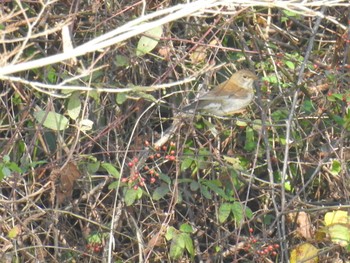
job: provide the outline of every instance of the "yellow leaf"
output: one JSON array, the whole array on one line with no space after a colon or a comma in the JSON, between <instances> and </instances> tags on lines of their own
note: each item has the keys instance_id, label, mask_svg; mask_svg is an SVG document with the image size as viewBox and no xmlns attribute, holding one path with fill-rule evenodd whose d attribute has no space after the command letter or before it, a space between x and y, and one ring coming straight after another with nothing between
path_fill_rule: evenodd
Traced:
<instances>
[{"instance_id":1,"label":"yellow leaf","mask_svg":"<svg viewBox=\"0 0 350 263\"><path fill-rule=\"evenodd\" d=\"M305 243L298 246L294 249L292 250L290 258L290 262L293 263L297 263L301 262L306 263L318 263L318 259L317 252L318 254L318 249L312 245L308 243Z\"/></svg>"},{"instance_id":2,"label":"yellow leaf","mask_svg":"<svg viewBox=\"0 0 350 263\"><path fill-rule=\"evenodd\" d=\"M20 227L18 226L14 226L8 233L8 238L12 239L17 237L20 232Z\"/></svg>"},{"instance_id":3,"label":"yellow leaf","mask_svg":"<svg viewBox=\"0 0 350 263\"><path fill-rule=\"evenodd\" d=\"M346 211L339 211L339 210L337 211L329 212L325 214L325 216L324 221L326 226L339 223L344 224L349 224L350 222L348 214Z\"/></svg>"}]
</instances>

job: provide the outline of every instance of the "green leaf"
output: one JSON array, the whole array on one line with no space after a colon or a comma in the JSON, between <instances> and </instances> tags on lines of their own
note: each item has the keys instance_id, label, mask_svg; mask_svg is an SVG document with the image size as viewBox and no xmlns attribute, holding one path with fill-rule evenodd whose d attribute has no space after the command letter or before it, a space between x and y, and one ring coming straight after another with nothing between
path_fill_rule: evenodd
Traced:
<instances>
[{"instance_id":1,"label":"green leaf","mask_svg":"<svg viewBox=\"0 0 350 263\"><path fill-rule=\"evenodd\" d=\"M67 118L60 114L56 113L52 111L48 112L40 110L35 112L34 111L34 116L37 121L37 122L41 123L44 127L57 131L61 130L65 130L68 126L69 121Z\"/></svg>"},{"instance_id":2,"label":"green leaf","mask_svg":"<svg viewBox=\"0 0 350 263\"><path fill-rule=\"evenodd\" d=\"M47 71L47 78L50 84L55 84L57 81L57 73L55 69L51 66L46 66L45 68Z\"/></svg>"},{"instance_id":3,"label":"green leaf","mask_svg":"<svg viewBox=\"0 0 350 263\"><path fill-rule=\"evenodd\" d=\"M344 247L348 246L350 242L350 229L349 225L343 224L335 224L328 227L328 231L331 238L332 242L341 246Z\"/></svg>"},{"instance_id":4,"label":"green leaf","mask_svg":"<svg viewBox=\"0 0 350 263\"><path fill-rule=\"evenodd\" d=\"M181 248L185 248L185 241L183 237L183 236L188 234L185 233L181 233L175 237L178 247L179 245Z\"/></svg>"},{"instance_id":5,"label":"green leaf","mask_svg":"<svg viewBox=\"0 0 350 263\"><path fill-rule=\"evenodd\" d=\"M9 176L11 175L11 171L8 167L0 165L0 180L4 179L4 178Z\"/></svg>"},{"instance_id":6,"label":"green leaf","mask_svg":"<svg viewBox=\"0 0 350 263\"><path fill-rule=\"evenodd\" d=\"M10 162L10 156L6 154L6 155L3 156L3 162L6 163Z\"/></svg>"},{"instance_id":7,"label":"green leaf","mask_svg":"<svg viewBox=\"0 0 350 263\"><path fill-rule=\"evenodd\" d=\"M116 66L119 67L124 67L129 66L130 62L129 58L126 56L120 55L116 55L115 58L116 62Z\"/></svg>"},{"instance_id":8,"label":"green leaf","mask_svg":"<svg viewBox=\"0 0 350 263\"><path fill-rule=\"evenodd\" d=\"M190 187L191 191L197 191L199 188L200 187L198 182L197 182L193 180L190 184Z\"/></svg>"},{"instance_id":9,"label":"green leaf","mask_svg":"<svg viewBox=\"0 0 350 263\"><path fill-rule=\"evenodd\" d=\"M68 104L67 108L68 114L69 115L71 119L75 120L79 117L81 110L81 103L79 95L80 97L80 92L73 92L71 96L69 98Z\"/></svg>"},{"instance_id":10,"label":"green leaf","mask_svg":"<svg viewBox=\"0 0 350 263\"><path fill-rule=\"evenodd\" d=\"M183 223L180 227L180 231L186 233L192 233L193 231L193 230L192 226L186 223L184 225Z\"/></svg>"},{"instance_id":11,"label":"green leaf","mask_svg":"<svg viewBox=\"0 0 350 263\"><path fill-rule=\"evenodd\" d=\"M239 224L244 220L243 206L238 202L234 202L231 206L231 210L234 216L236 222Z\"/></svg>"},{"instance_id":12,"label":"green leaf","mask_svg":"<svg viewBox=\"0 0 350 263\"><path fill-rule=\"evenodd\" d=\"M164 197L164 196L170 192L169 186L165 184L162 184L162 185L155 189L154 194L153 192L152 199L156 201L157 201Z\"/></svg>"},{"instance_id":13,"label":"green leaf","mask_svg":"<svg viewBox=\"0 0 350 263\"><path fill-rule=\"evenodd\" d=\"M125 193L124 199L126 206L130 206L130 205L134 204L134 202L142 197L142 191L139 187L137 190L133 189L127 189Z\"/></svg>"},{"instance_id":14,"label":"green leaf","mask_svg":"<svg viewBox=\"0 0 350 263\"><path fill-rule=\"evenodd\" d=\"M201 185L200 190L203 196L207 199L211 200L212 198L212 196L210 192L209 192L207 187L206 186L202 186Z\"/></svg>"},{"instance_id":15,"label":"green leaf","mask_svg":"<svg viewBox=\"0 0 350 263\"><path fill-rule=\"evenodd\" d=\"M216 180L202 180L201 183L205 185L214 192L218 195L227 200L231 198L230 197L229 198L221 187L221 185L220 181Z\"/></svg>"},{"instance_id":16,"label":"green leaf","mask_svg":"<svg viewBox=\"0 0 350 263\"><path fill-rule=\"evenodd\" d=\"M194 162L193 158L185 158L181 163L181 171L185 171L186 169L190 168L193 162Z\"/></svg>"},{"instance_id":17,"label":"green leaf","mask_svg":"<svg viewBox=\"0 0 350 263\"><path fill-rule=\"evenodd\" d=\"M297 13L296 12L284 9L284 10L281 11L288 17L297 17L301 16Z\"/></svg>"},{"instance_id":18,"label":"green leaf","mask_svg":"<svg viewBox=\"0 0 350 263\"><path fill-rule=\"evenodd\" d=\"M185 247L184 246L185 246L184 242L180 242L183 240L179 240L178 236L177 236L175 237L174 237L171 243L170 248L170 257L176 260L177 259L178 259L183 255ZM183 246L181 246L182 244Z\"/></svg>"},{"instance_id":19,"label":"green leaf","mask_svg":"<svg viewBox=\"0 0 350 263\"><path fill-rule=\"evenodd\" d=\"M219 221L220 223L224 223L228 218L231 212L231 204L229 203L222 203L219 208L218 217L219 217Z\"/></svg>"},{"instance_id":20,"label":"green leaf","mask_svg":"<svg viewBox=\"0 0 350 263\"><path fill-rule=\"evenodd\" d=\"M92 129L93 127L93 121L92 121L88 119L84 119L80 121L79 124L81 128L82 131L87 131Z\"/></svg>"},{"instance_id":21,"label":"green leaf","mask_svg":"<svg viewBox=\"0 0 350 263\"><path fill-rule=\"evenodd\" d=\"M253 151L255 149L256 145L256 143L254 139L254 130L250 127L246 127L246 138L244 148L247 151Z\"/></svg>"},{"instance_id":22,"label":"green leaf","mask_svg":"<svg viewBox=\"0 0 350 263\"><path fill-rule=\"evenodd\" d=\"M327 97L329 101L333 101L332 102L339 100L337 101L342 101L343 99L343 94L335 93L332 94Z\"/></svg>"},{"instance_id":23,"label":"green leaf","mask_svg":"<svg viewBox=\"0 0 350 263\"><path fill-rule=\"evenodd\" d=\"M23 171L17 164L13 162L9 162L7 165L8 168L13 172L22 173Z\"/></svg>"},{"instance_id":24,"label":"green leaf","mask_svg":"<svg viewBox=\"0 0 350 263\"><path fill-rule=\"evenodd\" d=\"M108 189L110 190L117 189L119 186L120 182L119 181L115 181L113 182L108 185Z\"/></svg>"},{"instance_id":25,"label":"green leaf","mask_svg":"<svg viewBox=\"0 0 350 263\"><path fill-rule=\"evenodd\" d=\"M8 233L8 238L12 239L16 238L21 231L19 225L18 227L17 225L13 227Z\"/></svg>"},{"instance_id":26,"label":"green leaf","mask_svg":"<svg viewBox=\"0 0 350 263\"><path fill-rule=\"evenodd\" d=\"M163 181L169 185L171 184L171 179L168 175L161 173L160 172L159 178Z\"/></svg>"},{"instance_id":27,"label":"green leaf","mask_svg":"<svg viewBox=\"0 0 350 263\"><path fill-rule=\"evenodd\" d=\"M243 168L241 164L241 160L239 158L235 157L223 156L224 160L230 164L231 164L234 169L239 170L243 170Z\"/></svg>"},{"instance_id":28,"label":"green leaf","mask_svg":"<svg viewBox=\"0 0 350 263\"><path fill-rule=\"evenodd\" d=\"M248 125L247 122L239 120L237 120L236 123L237 126L242 127L246 127Z\"/></svg>"},{"instance_id":29,"label":"green leaf","mask_svg":"<svg viewBox=\"0 0 350 263\"><path fill-rule=\"evenodd\" d=\"M168 241L172 239L176 236L177 232L177 231L174 227L170 226L167 230L166 235L165 233L165 237Z\"/></svg>"},{"instance_id":30,"label":"green leaf","mask_svg":"<svg viewBox=\"0 0 350 263\"><path fill-rule=\"evenodd\" d=\"M124 103L127 99L127 97L125 93L118 93L116 97L116 101L118 105L120 105Z\"/></svg>"},{"instance_id":31,"label":"green leaf","mask_svg":"<svg viewBox=\"0 0 350 263\"><path fill-rule=\"evenodd\" d=\"M157 45L161 36L162 36L163 30L162 26L161 25L159 26L154 28L146 32L145 31L145 36L142 36L139 41L137 47L136 54L137 56L141 56L147 54L153 50Z\"/></svg>"},{"instance_id":32,"label":"green leaf","mask_svg":"<svg viewBox=\"0 0 350 263\"><path fill-rule=\"evenodd\" d=\"M252 210L248 207L246 207L245 210L245 215L248 219L252 219L253 218L253 214Z\"/></svg>"},{"instance_id":33,"label":"green leaf","mask_svg":"<svg viewBox=\"0 0 350 263\"><path fill-rule=\"evenodd\" d=\"M285 61L285 63L287 66L288 67L293 70L295 69L295 64L293 62L289 61Z\"/></svg>"},{"instance_id":34,"label":"green leaf","mask_svg":"<svg viewBox=\"0 0 350 263\"><path fill-rule=\"evenodd\" d=\"M337 174L338 176L341 171L341 163L337 160L333 160L331 170L331 174L335 176L336 176Z\"/></svg>"},{"instance_id":35,"label":"green leaf","mask_svg":"<svg viewBox=\"0 0 350 263\"><path fill-rule=\"evenodd\" d=\"M310 100L304 100L302 107L305 112L310 113L316 111L314 110L315 108L312 101Z\"/></svg>"},{"instance_id":36,"label":"green leaf","mask_svg":"<svg viewBox=\"0 0 350 263\"><path fill-rule=\"evenodd\" d=\"M90 174L95 174L98 170L100 167L101 163L98 161L94 162L88 162L87 165L87 172Z\"/></svg>"},{"instance_id":37,"label":"green leaf","mask_svg":"<svg viewBox=\"0 0 350 263\"><path fill-rule=\"evenodd\" d=\"M109 163L102 163L101 166L103 168L111 175L116 178L119 179L120 175L119 171L111 164Z\"/></svg>"},{"instance_id":38,"label":"green leaf","mask_svg":"<svg viewBox=\"0 0 350 263\"><path fill-rule=\"evenodd\" d=\"M193 257L194 255L194 250L193 241L190 236L190 235L186 233L182 233L181 235L180 233L180 238L183 239L185 247L189 254Z\"/></svg>"}]
</instances>

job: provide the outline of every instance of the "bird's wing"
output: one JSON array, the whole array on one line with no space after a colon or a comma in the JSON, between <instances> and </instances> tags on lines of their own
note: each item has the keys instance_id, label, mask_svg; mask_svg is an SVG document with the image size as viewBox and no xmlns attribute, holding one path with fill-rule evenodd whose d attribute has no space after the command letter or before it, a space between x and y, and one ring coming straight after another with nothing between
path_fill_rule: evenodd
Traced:
<instances>
[{"instance_id":1,"label":"bird's wing","mask_svg":"<svg viewBox=\"0 0 350 263\"><path fill-rule=\"evenodd\" d=\"M230 98L235 98L239 99L241 98L245 98L249 96L250 90L236 86L229 85L228 81L225 81L215 88L197 99L200 100L218 100Z\"/></svg>"}]
</instances>

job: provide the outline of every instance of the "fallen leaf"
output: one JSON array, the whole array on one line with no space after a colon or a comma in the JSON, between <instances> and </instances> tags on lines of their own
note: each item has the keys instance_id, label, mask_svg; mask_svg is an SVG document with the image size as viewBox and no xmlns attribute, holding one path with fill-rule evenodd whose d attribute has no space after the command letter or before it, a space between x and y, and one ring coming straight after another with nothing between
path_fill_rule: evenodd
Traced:
<instances>
[{"instance_id":1,"label":"fallen leaf","mask_svg":"<svg viewBox=\"0 0 350 263\"><path fill-rule=\"evenodd\" d=\"M306 243L299 245L295 248L292 250L290 258L290 263L297 263L301 262L306 263L318 263L318 258L317 253L318 255L318 249L311 244L309 243Z\"/></svg>"}]
</instances>

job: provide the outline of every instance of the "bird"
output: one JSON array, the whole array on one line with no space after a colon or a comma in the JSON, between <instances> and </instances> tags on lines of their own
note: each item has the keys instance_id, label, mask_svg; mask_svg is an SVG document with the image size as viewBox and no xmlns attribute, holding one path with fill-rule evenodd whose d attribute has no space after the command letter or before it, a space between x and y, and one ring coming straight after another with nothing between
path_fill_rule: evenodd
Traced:
<instances>
[{"instance_id":1,"label":"bird","mask_svg":"<svg viewBox=\"0 0 350 263\"><path fill-rule=\"evenodd\" d=\"M224 117L241 112L251 103L254 97L253 83L259 78L254 73L247 69L243 69L236 72L227 80L186 106L175 116L172 125L164 132L162 137L154 143L154 147L159 147L165 144L179 129L184 123L184 118L185 119L196 114L203 115L211 115L219 117Z\"/></svg>"},{"instance_id":2,"label":"bird","mask_svg":"<svg viewBox=\"0 0 350 263\"><path fill-rule=\"evenodd\" d=\"M259 78L251 71L246 69L242 69L234 73L230 78L202 96L182 109L183 112L187 114L207 114L222 117L232 115L243 111L252 101L254 97L254 91L253 87L254 81Z\"/></svg>"}]
</instances>

